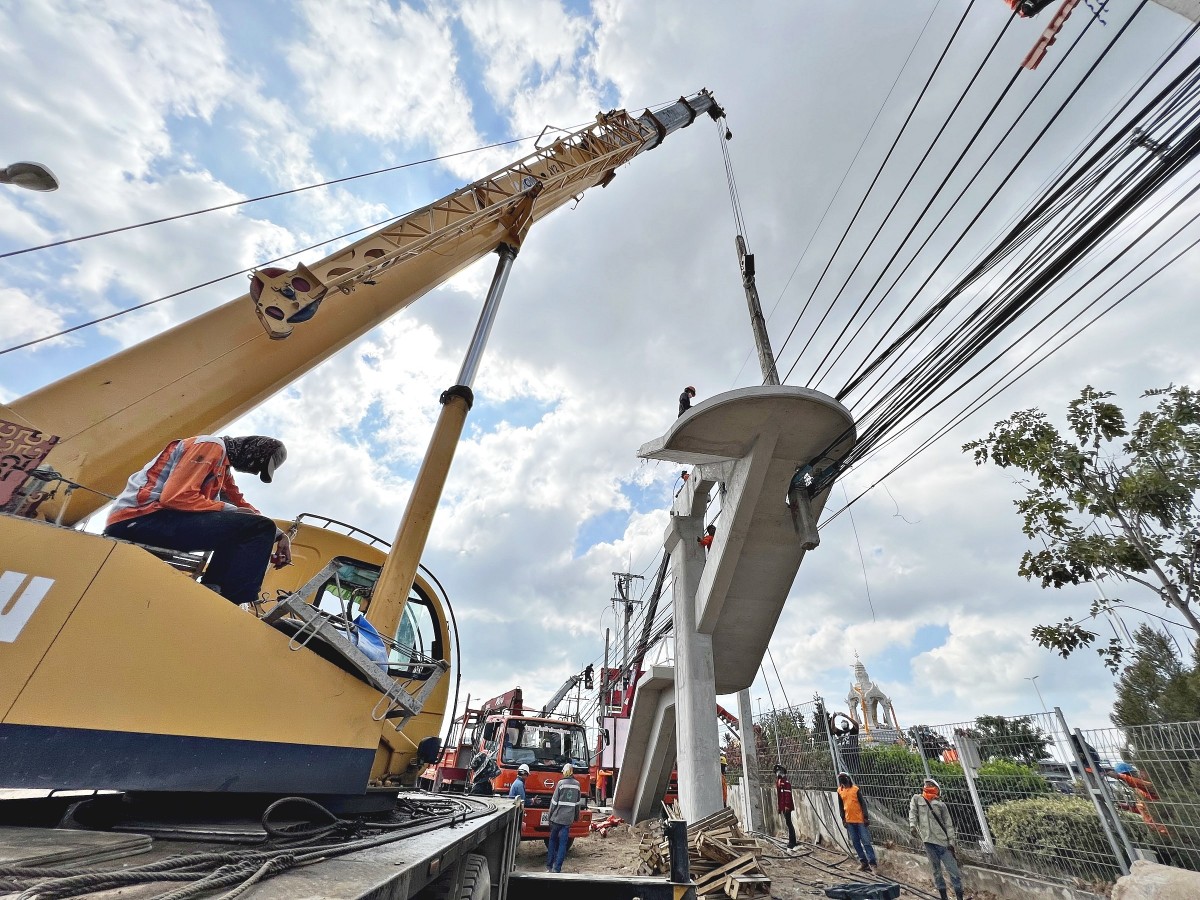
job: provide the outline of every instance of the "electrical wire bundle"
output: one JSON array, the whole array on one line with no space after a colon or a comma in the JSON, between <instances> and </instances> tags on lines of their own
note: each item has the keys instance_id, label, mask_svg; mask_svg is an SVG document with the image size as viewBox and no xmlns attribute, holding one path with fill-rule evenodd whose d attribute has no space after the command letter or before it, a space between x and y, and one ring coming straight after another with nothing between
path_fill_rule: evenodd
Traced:
<instances>
[{"instance_id":1,"label":"electrical wire bundle","mask_svg":"<svg viewBox=\"0 0 1200 900\"><path fill-rule=\"evenodd\" d=\"M1200 60L1191 59L1163 83L1168 67L1198 31L1194 26L1181 38L969 269L955 279L917 316L909 313L950 257L1036 147L1051 125L1131 24L1142 4L1123 25L1027 146L936 264L922 263L927 275L888 325L880 329L871 320L894 290L1045 88L1043 84L878 299L862 323L854 324L951 175L947 173L813 370L808 382L852 406L858 425L858 442L836 473L860 463L953 400L1022 342L1052 330L1024 359L1009 369L883 476L883 480L1123 300L1190 249L1191 243L1071 334L1060 319L1076 324L1081 303L1085 313L1134 275L1159 263L1166 247L1197 219L1196 215L1158 241L1200 187L1195 159L1200 153ZM1000 341L1037 304L1051 308L1017 338ZM849 372L834 369L857 341L870 341L875 341ZM1009 81L957 158L956 167L1009 92ZM859 260L817 325L819 329L863 260ZM911 176L888 212L889 217L912 180ZM786 374L790 377L806 354L802 351ZM825 520L825 524L855 501L857 497ZM867 336L868 321L876 332Z\"/></svg>"}]
</instances>

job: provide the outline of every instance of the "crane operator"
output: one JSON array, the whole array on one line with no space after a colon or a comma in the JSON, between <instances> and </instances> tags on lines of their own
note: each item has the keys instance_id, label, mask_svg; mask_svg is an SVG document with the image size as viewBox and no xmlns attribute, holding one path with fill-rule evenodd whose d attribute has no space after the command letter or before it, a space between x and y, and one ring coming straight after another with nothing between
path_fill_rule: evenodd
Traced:
<instances>
[{"instance_id":1,"label":"crane operator","mask_svg":"<svg viewBox=\"0 0 1200 900\"><path fill-rule=\"evenodd\" d=\"M227 437L204 435L174 440L142 469L131 476L108 517L104 535L177 551L213 551L201 582L237 605L257 600L269 560L279 569L291 562L290 540L276 525L245 500L232 477L231 469L258 476L264 483L271 483L275 471L286 459L286 449L280 440L263 436Z\"/></svg>"}]
</instances>

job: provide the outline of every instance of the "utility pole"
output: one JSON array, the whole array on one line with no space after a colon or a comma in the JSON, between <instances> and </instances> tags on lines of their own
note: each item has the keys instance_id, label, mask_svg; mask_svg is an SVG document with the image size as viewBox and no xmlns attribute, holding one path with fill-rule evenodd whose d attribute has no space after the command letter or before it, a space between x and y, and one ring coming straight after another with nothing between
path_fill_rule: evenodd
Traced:
<instances>
[{"instance_id":1,"label":"utility pole","mask_svg":"<svg viewBox=\"0 0 1200 900\"><path fill-rule=\"evenodd\" d=\"M620 603L624 605L623 627L622 634L622 659L623 687L627 688L631 680L630 664L632 660L629 645L629 636L633 607L642 601L631 599L630 587L634 580L642 580L642 576L629 573L620 573L614 572L615 595L612 599L612 603Z\"/></svg>"}]
</instances>

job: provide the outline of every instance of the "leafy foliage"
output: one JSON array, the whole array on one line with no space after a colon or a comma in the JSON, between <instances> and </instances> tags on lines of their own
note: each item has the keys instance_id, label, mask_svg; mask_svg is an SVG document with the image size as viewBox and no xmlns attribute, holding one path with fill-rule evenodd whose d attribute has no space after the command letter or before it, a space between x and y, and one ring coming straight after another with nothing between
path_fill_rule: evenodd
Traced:
<instances>
[{"instance_id":1,"label":"leafy foliage","mask_svg":"<svg viewBox=\"0 0 1200 900\"><path fill-rule=\"evenodd\" d=\"M1110 717L1117 726L1134 726L1198 720L1200 716L1200 659L1196 659L1191 669L1185 668L1168 636L1143 624L1134 633L1133 661L1123 670L1117 685L1117 699Z\"/></svg>"},{"instance_id":2,"label":"leafy foliage","mask_svg":"<svg viewBox=\"0 0 1200 900\"><path fill-rule=\"evenodd\" d=\"M1017 573L1047 588L1081 584L1103 575L1150 589L1200 636L1200 508L1193 501L1200 487L1200 395L1185 386L1149 390L1142 396L1159 398L1154 409L1141 413L1130 429L1122 410L1108 399L1114 395L1087 386L1068 407L1066 434L1059 432L1038 409L1021 411L998 423L986 437L963 445L979 466L989 463L1026 472L1025 495L1015 502L1027 537L1042 544L1041 549L1025 551ZM1069 616L1058 623L1039 625L1032 630L1035 641L1065 656L1096 641L1098 634ZM1126 649L1115 639L1097 650L1115 673ZM1088 618L1122 605L1116 597L1093 601Z\"/></svg>"},{"instance_id":3,"label":"leafy foliage","mask_svg":"<svg viewBox=\"0 0 1200 900\"><path fill-rule=\"evenodd\" d=\"M1049 868L1067 867L1079 874L1088 874L1094 866L1117 868L1093 803L1084 798L1055 795L1047 796L1001 802L987 808L987 816L993 837L1000 848L1040 859ZM1136 833L1141 823L1135 816L1121 814L1129 831Z\"/></svg>"},{"instance_id":4,"label":"leafy foliage","mask_svg":"<svg viewBox=\"0 0 1200 900\"><path fill-rule=\"evenodd\" d=\"M1152 785L1154 799L1140 798L1136 806L1154 828L1149 841L1159 849L1161 857L1176 865L1200 870L1200 781L1200 761L1193 752L1180 752L1180 745L1194 747L1200 728L1192 724L1162 728L1177 723L1193 723L1200 718L1200 654L1193 650L1192 666L1185 666L1168 636L1143 624L1135 631L1133 661L1123 670L1117 686L1117 698L1110 719L1124 730L1128 743L1122 754L1138 768L1138 775Z\"/></svg>"},{"instance_id":5,"label":"leafy foliage","mask_svg":"<svg viewBox=\"0 0 1200 900\"><path fill-rule=\"evenodd\" d=\"M1008 718L997 716L980 716L975 721L975 735L979 740L982 761L1008 760L1031 766L1046 757L1050 739L1033 721L1030 717Z\"/></svg>"},{"instance_id":6,"label":"leafy foliage","mask_svg":"<svg viewBox=\"0 0 1200 900\"><path fill-rule=\"evenodd\" d=\"M938 732L926 725L919 725L907 729L907 735L915 747L929 760L939 760L944 752L951 747L951 743Z\"/></svg>"}]
</instances>

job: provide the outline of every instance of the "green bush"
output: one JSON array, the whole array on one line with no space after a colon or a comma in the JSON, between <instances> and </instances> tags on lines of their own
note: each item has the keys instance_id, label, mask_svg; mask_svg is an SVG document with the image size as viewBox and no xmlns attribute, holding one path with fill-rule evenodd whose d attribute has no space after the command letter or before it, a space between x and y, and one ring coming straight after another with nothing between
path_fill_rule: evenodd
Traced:
<instances>
[{"instance_id":1,"label":"green bush","mask_svg":"<svg viewBox=\"0 0 1200 900\"><path fill-rule=\"evenodd\" d=\"M1051 795L1004 802L987 807L987 817L995 840L999 848L1033 858L1052 868L1065 868L1077 874L1092 875L1098 869L1116 869L1112 852L1095 809L1090 801L1081 797ZM1136 825L1139 819L1125 815L1129 825Z\"/></svg>"},{"instance_id":2,"label":"green bush","mask_svg":"<svg viewBox=\"0 0 1200 900\"><path fill-rule=\"evenodd\" d=\"M976 780L982 805L987 808L996 804L1054 793L1053 789L1045 778L1032 768L1009 760L994 760L982 765Z\"/></svg>"}]
</instances>

